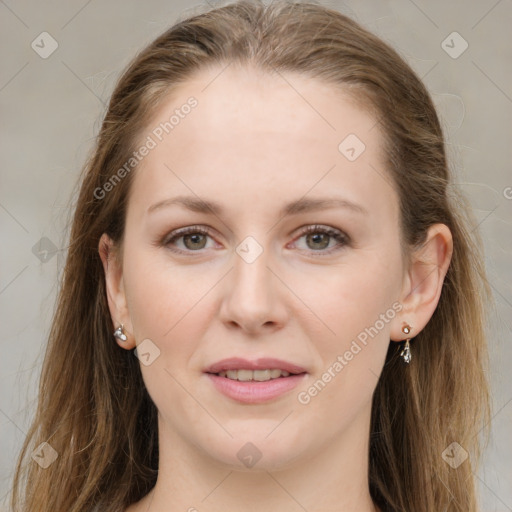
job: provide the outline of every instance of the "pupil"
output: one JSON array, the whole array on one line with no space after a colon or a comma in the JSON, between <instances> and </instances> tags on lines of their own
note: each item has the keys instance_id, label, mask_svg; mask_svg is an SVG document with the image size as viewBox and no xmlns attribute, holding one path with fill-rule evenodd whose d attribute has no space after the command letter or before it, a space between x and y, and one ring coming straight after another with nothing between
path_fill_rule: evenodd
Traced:
<instances>
[{"instance_id":1,"label":"pupil","mask_svg":"<svg viewBox=\"0 0 512 512\"><path fill-rule=\"evenodd\" d=\"M185 235L184 239L185 245L189 248L198 248L196 244L199 244L200 246L199 248L203 248L204 244L204 243L201 245L201 238L204 235L200 234L192 234L190 235ZM193 242L192 243L192 247L188 246L191 244L187 243L189 241Z\"/></svg>"},{"instance_id":2,"label":"pupil","mask_svg":"<svg viewBox=\"0 0 512 512\"><path fill-rule=\"evenodd\" d=\"M324 248L328 246L328 240L328 235L324 233L317 233L315 234L309 235L308 237L312 242L313 244L317 245L317 247L315 248ZM323 238L323 242L327 242L327 243L321 243ZM319 244L321 246L319 247L318 246Z\"/></svg>"}]
</instances>

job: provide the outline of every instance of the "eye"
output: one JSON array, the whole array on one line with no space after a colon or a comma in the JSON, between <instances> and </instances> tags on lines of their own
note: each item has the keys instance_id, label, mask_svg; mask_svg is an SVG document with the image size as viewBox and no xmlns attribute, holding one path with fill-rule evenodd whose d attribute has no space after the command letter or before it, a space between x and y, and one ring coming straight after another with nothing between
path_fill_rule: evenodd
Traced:
<instances>
[{"instance_id":1,"label":"eye","mask_svg":"<svg viewBox=\"0 0 512 512\"><path fill-rule=\"evenodd\" d=\"M305 239L306 246L303 250L311 252L317 256L329 254L335 251L340 250L350 242L350 237L343 232L326 226L312 225L302 231L296 240ZM207 247L207 239L210 238L210 231L206 228L202 226L189 226L172 232L162 240L161 245L168 248L173 252L182 253L198 252L204 249L211 248L213 246Z\"/></svg>"},{"instance_id":2,"label":"eye","mask_svg":"<svg viewBox=\"0 0 512 512\"><path fill-rule=\"evenodd\" d=\"M305 250L309 250L320 254L316 255L324 255L341 249L348 244L350 240L348 236L341 231L326 226L312 225L304 229L297 240L304 238L307 246ZM331 244L334 240L335 244Z\"/></svg>"},{"instance_id":3,"label":"eye","mask_svg":"<svg viewBox=\"0 0 512 512\"><path fill-rule=\"evenodd\" d=\"M209 237L209 230L201 226L190 226L172 232L169 237L166 237L161 244L169 248L171 250L177 252L195 252L207 248L207 237ZM176 248L172 248L173 244Z\"/></svg>"}]
</instances>

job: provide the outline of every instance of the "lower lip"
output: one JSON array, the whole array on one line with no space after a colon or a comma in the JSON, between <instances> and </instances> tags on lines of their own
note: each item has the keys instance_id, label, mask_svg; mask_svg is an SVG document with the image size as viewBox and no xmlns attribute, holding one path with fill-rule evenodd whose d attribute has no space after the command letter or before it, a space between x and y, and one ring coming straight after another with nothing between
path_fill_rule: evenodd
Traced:
<instances>
[{"instance_id":1,"label":"lower lip","mask_svg":"<svg viewBox=\"0 0 512 512\"><path fill-rule=\"evenodd\" d=\"M302 374L292 375L285 377L281 377L267 381L240 381L231 379L213 374L206 374L211 380L218 391L231 398L239 402L254 404L266 402L276 398L288 392L297 386L300 382L307 374L302 372Z\"/></svg>"}]
</instances>

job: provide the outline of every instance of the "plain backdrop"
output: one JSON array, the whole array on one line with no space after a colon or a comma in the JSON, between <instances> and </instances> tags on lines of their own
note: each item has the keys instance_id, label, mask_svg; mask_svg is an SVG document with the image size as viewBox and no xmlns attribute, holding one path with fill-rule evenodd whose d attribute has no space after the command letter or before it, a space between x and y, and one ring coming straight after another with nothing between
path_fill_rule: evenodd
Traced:
<instances>
[{"instance_id":1,"label":"plain backdrop","mask_svg":"<svg viewBox=\"0 0 512 512\"><path fill-rule=\"evenodd\" d=\"M177 20L194 11L199 3L182 1L56 0L45 2L0 0L0 117L1 121L0 214L0 289L1 335L0 376L0 510L6 510L15 460L35 409L38 380L56 297L58 277L65 262L70 200L81 168L99 128L107 100L122 69L139 50ZM512 188L511 153L512 99L511 46L512 5L510 0L435 1L417 0L354 0L345 2L325 1L326 5L348 14L395 47L425 81L439 110L446 132L451 166L458 182L470 200L485 248L487 270L496 301L495 312L490 320L491 378L493 389L492 437L481 468L477 473L483 511L512 511L512 291Z\"/></svg>"}]
</instances>

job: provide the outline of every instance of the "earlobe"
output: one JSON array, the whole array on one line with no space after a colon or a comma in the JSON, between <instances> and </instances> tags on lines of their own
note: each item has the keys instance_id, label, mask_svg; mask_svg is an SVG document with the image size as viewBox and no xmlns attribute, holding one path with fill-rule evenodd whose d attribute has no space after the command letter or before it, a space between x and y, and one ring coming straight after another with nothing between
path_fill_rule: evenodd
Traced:
<instances>
[{"instance_id":1,"label":"earlobe","mask_svg":"<svg viewBox=\"0 0 512 512\"><path fill-rule=\"evenodd\" d=\"M407 273L400 302L403 306L401 318L409 324L414 326L414 335L418 334L425 326L432 316L439 302L445 277L449 267L453 251L453 240L449 228L443 224L434 224L429 228L425 243L412 254L410 266ZM395 335L391 338L399 341L403 341L403 333L398 333L400 329L397 325Z\"/></svg>"},{"instance_id":2,"label":"earlobe","mask_svg":"<svg viewBox=\"0 0 512 512\"><path fill-rule=\"evenodd\" d=\"M122 348L130 349L135 347L133 336L129 335L132 330L131 325L124 288L122 268L118 260L113 242L108 235L104 233L101 237L98 246L99 253L104 269L107 299L113 326L112 331L113 336ZM119 336L114 335L122 324L123 330L126 340Z\"/></svg>"}]
</instances>

